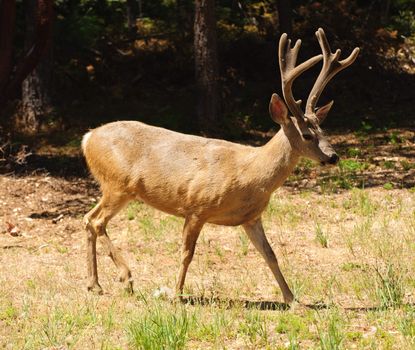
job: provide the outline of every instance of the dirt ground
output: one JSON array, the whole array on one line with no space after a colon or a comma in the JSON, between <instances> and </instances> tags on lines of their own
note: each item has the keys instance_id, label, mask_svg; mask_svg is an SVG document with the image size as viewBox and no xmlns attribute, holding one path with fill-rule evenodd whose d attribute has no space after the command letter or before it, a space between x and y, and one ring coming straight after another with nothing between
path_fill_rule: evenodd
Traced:
<instances>
[{"instance_id":1,"label":"dirt ground","mask_svg":"<svg viewBox=\"0 0 415 350\"><path fill-rule=\"evenodd\" d=\"M302 162L285 187L276 192L265 215L265 229L292 289L303 305L308 305L309 311L300 308L293 312L307 325L307 333L293 330L296 340L291 340L289 331L278 331L282 314L260 314L269 330L266 340L258 336L253 339L242 327L248 316L249 308L232 313L228 307L219 310L237 325L225 332L218 330L217 340L189 333L187 348L287 348L298 343L301 348L323 348L321 331L334 316L330 313L323 317L317 309L319 304L335 305L336 315L342 315L343 348L410 348L415 345L415 317L409 319L409 331L403 332L400 325L414 313L415 229L415 133L408 130L393 130L385 133L347 137L341 134L332 137L341 153L349 162L341 169L328 170ZM109 226L110 237L123 252L132 269L137 297L124 296L121 284L114 281L117 271L99 245L99 267L100 280L105 292L102 297L90 296L86 291L85 235L82 225L82 216L96 204L100 194L97 185L88 177L60 177L43 170L20 176L9 174L0 176L0 346L9 349L93 349L97 348L114 349L135 348L126 329L126 322L147 310L138 300L137 294L149 298L160 288L173 288L179 263L181 219L163 214L138 203L131 204L112 220ZM197 251L186 281L186 292L201 299L233 301L261 309L267 303L272 310L282 300L280 291L265 263L247 240L241 228L228 228L206 225L198 242ZM94 307L99 315L114 309L114 324L106 328L95 319L70 328L52 315L79 315L79 307L86 304ZM202 323L220 311L201 305L187 312L198 312ZM356 188L364 179L364 189ZM394 287L385 287L385 281Z\"/></svg>"}]
</instances>

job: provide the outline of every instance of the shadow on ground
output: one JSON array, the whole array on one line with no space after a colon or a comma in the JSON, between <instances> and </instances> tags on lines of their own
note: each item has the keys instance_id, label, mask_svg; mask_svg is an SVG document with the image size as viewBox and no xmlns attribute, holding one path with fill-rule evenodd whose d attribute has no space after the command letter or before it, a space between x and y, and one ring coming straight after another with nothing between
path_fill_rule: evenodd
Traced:
<instances>
[{"instance_id":1,"label":"shadow on ground","mask_svg":"<svg viewBox=\"0 0 415 350\"><path fill-rule=\"evenodd\" d=\"M194 305L211 306L219 305L226 308L232 308L238 306L248 309L253 309L266 311L269 310L273 311L278 310L283 311L292 308L289 304L276 301L256 301L240 299L234 299L214 297L210 298L206 297L183 296L181 300L184 304ZM370 306L366 307L342 307L342 309L350 311L366 312L373 311L379 311L387 309L387 307L375 306ZM299 305L312 310L319 310L328 309L339 306L333 304L333 305L317 302L318 303L306 304L299 303ZM406 304L402 306L415 306L412 304Z\"/></svg>"}]
</instances>

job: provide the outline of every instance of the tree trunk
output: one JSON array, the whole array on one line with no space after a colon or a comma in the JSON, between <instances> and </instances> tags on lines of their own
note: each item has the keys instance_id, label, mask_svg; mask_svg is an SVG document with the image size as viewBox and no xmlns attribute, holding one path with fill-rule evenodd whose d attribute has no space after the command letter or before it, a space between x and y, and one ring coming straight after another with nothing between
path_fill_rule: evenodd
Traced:
<instances>
[{"instance_id":1,"label":"tree trunk","mask_svg":"<svg viewBox=\"0 0 415 350\"><path fill-rule=\"evenodd\" d=\"M387 0L383 2L382 1L381 20L384 26L385 25L388 23L390 10L391 4L391 0Z\"/></svg>"},{"instance_id":2,"label":"tree trunk","mask_svg":"<svg viewBox=\"0 0 415 350\"><path fill-rule=\"evenodd\" d=\"M13 41L16 11L16 7L15 0L3 0L0 5L0 94L3 95L6 86L12 69Z\"/></svg>"},{"instance_id":3,"label":"tree trunk","mask_svg":"<svg viewBox=\"0 0 415 350\"><path fill-rule=\"evenodd\" d=\"M279 26L280 34L285 33L287 33L289 37L291 36L292 32L292 14L291 1L289 0L277 0L278 17L279 21Z\"/></svg>"},{"instance_id":4,"label":"tree trunk","mask_svg":"<svg viewBox=\"0 0 415 350\"><path fill-rule=\"evenodd\" d=\"M143 12L142 7L143 3L142 5L142 0L138 0L138 17L141 18L143 17Z\"/></svg>"},{"instance_id":5,"label":"tree trunk","mask_svg":"<svg viewBox=\"0 0 415 350\"><path fill-rule=\"evenodd\" d=\"M13 37L15 21L15 0L4 0L0 2L0 113L6 105L8 100L16 97L18 91L19 91L23 81L36 66L41 58L47 50L50 42L52 25L53 11L53 0L32 0L30 11L32 15L32 22L30 30L31 36L25 40L26 48L22 56L15 62L13 59ZM29 5L25 3L26 8Z\"/></svg>"},{"instance_id":6,"label":"tree trunk","mask_svg":"<svg viewBox=\"0 0 415 350\"><path fill-rule=\"evenodd\" d=\"M193 23L192 22L193 8L193 4L189 4L189 0L176 0L176 13L178 33L180 38L180 40L184 40L189 34L192 30Z\"/></svg>"},{"instance_id":7,"label":"tree trunk","mask_svg":"<svg viewBox=\"0 0 415 350\"><path fill-rule=\"evenodd\" d=\"M21 132L28 133L36 133L45 125L48 118L52 112L52 102L50 94L52 90L52 53L49 45L47 51L41 59L38 65L26 78L22 84L22 100L21 109L16 119L16 126ZM35 28L36 8L37 0L27 0L26 27L25 49L29 49L35 38Z\"/></svg>"},{"instance_id":8,"label":"tree trunk","mask_svg":"<svg viewBox=\"0 0 415 350\"><path fill-rule=\"evenodd\" d=\"M195 0L194 38L195 64L195 71L198 97L197 114L199 126L202 131L211 132L218 128L219 112L219 108L218 69L215 11L214 0Z\"/></svg>"},{"instance_id":9,"label":"tree trunk","mask_svg":"<svg viewBox=\"0 0 415 350\"><path fill-rule=\"evenodd\" d=\"M127 25L129 32L135 32L136 26L136 22L137 10L138 4L136 0L127 0L126 3L126 9Z\"/></svg>"}]
</instances>

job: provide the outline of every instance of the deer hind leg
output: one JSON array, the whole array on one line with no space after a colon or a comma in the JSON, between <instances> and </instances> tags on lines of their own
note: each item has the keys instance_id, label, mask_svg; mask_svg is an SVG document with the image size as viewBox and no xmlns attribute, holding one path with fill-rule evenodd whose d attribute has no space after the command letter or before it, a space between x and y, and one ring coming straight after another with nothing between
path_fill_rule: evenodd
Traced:
<instances>
[{"instance_id":1,"label":"deer hind leg","mask_svg":"<svg viewBox=\"0 0 415 350\"><path fill-rule=\"evenodd\" d=\"M261 219L244 224L243 226L248 236L255 247L258 250L265 260L275 277L283 294L284 301L287 303L291 303L294 299L293 295L286 282L279 267L277 259L267 239L263 228Z\"/></svg>"},{"instance_id":2,"label":"deer hind leg","mask_svg":"<svg viewBox=\"0 0 415 350\"><path fill-rule=\"evenodd\" d=\"M119 280L127 284L127 290L132 292L132 283L131 272L124 259L117 248L112 243L106 231L106 226L110 219L118 213L125 204L129 201L128 197L112 192L110 195L104 194L99 204L86 215L84 219L88 233L87 236L87 255L88 277L88 289L102 294L102 289L98 282L96 250L96 243L97 237L100 237L101 242L106 246L109 255L119 271Z\"/></svg>"},{"instance_id":3,"label":"deer hind leg","mask_svg":"<svg viewBox=\"0 0 415 350\"><path fill-rule=\"evenodd\" d=\"M100 212L101 208L100 202L99 204L86 214L84 218L85 228L87 232L86 248L87 252L87 270L88 276L87 289L96 293L102 294L102 289L98 281L96 250L97 233L94 227L91 223L91 220Z\"/></svg>"},{"instance_id":4,"label":"deer hind leg","mask_svg":"<svg viewBox=\"0 0 415 350\"><path fill-rule=\"evenodd\" d=\"M176 292L179 296L183 294L183 288L187 271L190 264L192 260L195 250L196 243L204 223L199 220L199 219L191 217L186 217L185 223L182 236L182 240L181 265L179 270L177 282L176 287Z\"/></svg>"}]
</instances>

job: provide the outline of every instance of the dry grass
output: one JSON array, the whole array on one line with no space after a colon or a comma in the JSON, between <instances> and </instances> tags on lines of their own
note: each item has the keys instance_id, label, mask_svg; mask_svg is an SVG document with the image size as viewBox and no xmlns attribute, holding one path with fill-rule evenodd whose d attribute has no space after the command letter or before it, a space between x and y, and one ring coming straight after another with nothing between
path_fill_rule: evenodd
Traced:
<instances>
[{"instance_id":1,"label":"dry grass","mask_svg":"<svg viewBox=\"0 0 415 350\"><path fill-rule=\"evenodd\" d=\"M139 203L133 203L110 223L109 232L116 245L121 248L133 271L136 293L132 296L126 295L118 282L113 281L117 273L106 253L100 250L99 263L100 280L105 292L103 296L97 297L86 292L85 283L84 233L81 226L81 217L95 202L98 192L85 180L61 180L44 176L32 176L23 178L0 177L0 186L3 196L0 200L0 279L0 348L11 349L182 349L228 348L233 349L317 348L326 349L409 349L415 347L415 192L409 189L390 190L378 188L323 194L303 190L294 193L288 189L280 189L274 196L265 216L266 231L279 258L285 275L301 304L297 304L287 311L275 302L283 300L281 294L265 263L249 242L241 229L206 225L198 242L197 251L186 280L186 292L198 298L195 303L185 305L154 297L154 292L163 287L173 287L179 263L181 220L161 213Z\"/></svg>"}]
</instances>

